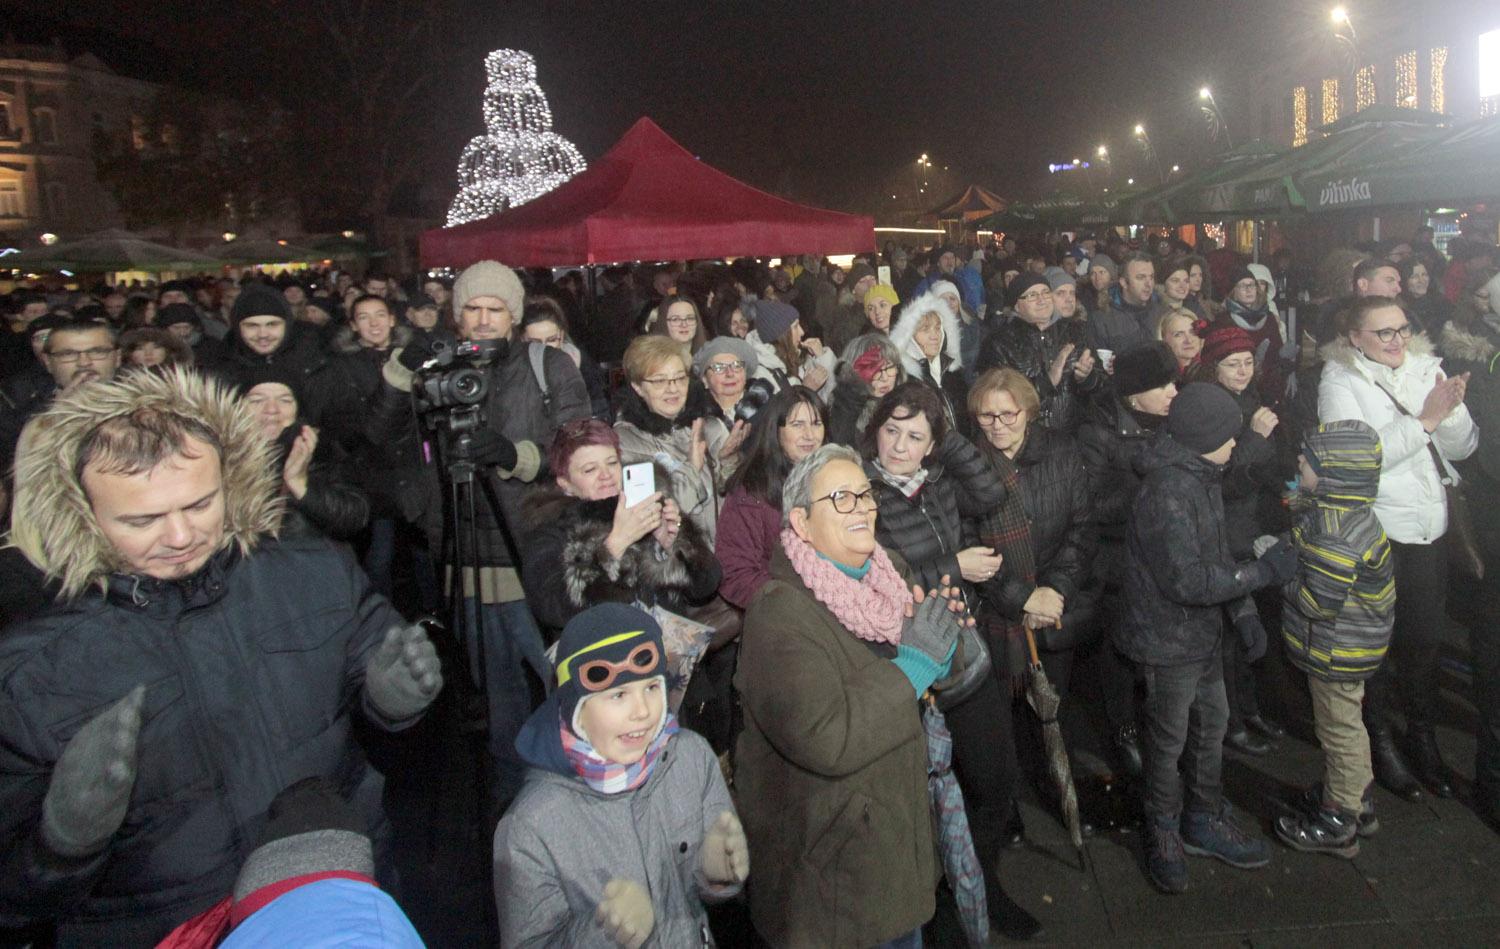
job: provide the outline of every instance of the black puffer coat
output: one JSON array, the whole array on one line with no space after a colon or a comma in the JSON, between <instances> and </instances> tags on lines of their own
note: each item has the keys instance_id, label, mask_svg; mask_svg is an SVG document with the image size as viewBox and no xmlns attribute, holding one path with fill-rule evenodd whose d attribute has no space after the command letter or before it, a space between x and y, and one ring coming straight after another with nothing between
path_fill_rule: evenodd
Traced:
<instances>
[{"instance_id":1,"label":"black puffer coat","mask_svg":"<svg viewBox=\"0 0 1500 949\"><path fill-rule=\"evenodd\" d=\"M1116 588L1123 582L1126 539L1131 512L1141 481L1135 463L1150 444L1154 431L1142 424L1159 424L1164 418L1137 415L1116 397L1095 402L1089 418L1079 429L1078 444L1087 474L1088 488L1092 502L1098 541L1094 573L1107 587Z\"/></svg>"},{"instance_id":2,"label":"black puffer coat","mask_svg":"<svg viewBox=\"0 0 1500 949\"><path fill-rule=\"evenodd\" d=\"M701 606L713 598L721 580L721 569L715 555L691 520L684 518L671 551L664 550L651 535L630 546L618 561L612 560L603 545L612 527L617 498L586 502L553 488L538 491L528 506L528 528L523 552L522 580L532 612L543 629L554 639L573 616L590 606L605 602L641 602L684 614L693 606ZM665 472L658 471L655 482L660 486L670 484Z\"/></svg>"},{"instance_id":3,"label":"black puffer coat","mask_svg":"<svg viewBox=\"0 0 1500 949\"><path fill-rule=\"evenodd\" d=\"M308 469L306 492L300 500L287 496L287 514L282 529L282 538L322 534L334 540L348 541L364 529L369 522L370 504L365 494L354 482L355 475L349 455L335 440L320 436ZM285 429L278 438L274 465L279 472L284 468L286 457L305 423L299 419Z\"/></svg>"},{"instance_id":4,"label":"black puffer coat","mask_svg":"<svg viewBox=\"0 0 1500 949\"><path fill-rule=\"evenodd\" d=\"M979 516L1004 502L1005 488L997 473L966 438L950 430L937 454L938 460L929 462L926 482L914 498L908 499L900 490L886 482L870 460L864 464L878 504L876 539L888 550L897 553L908 563L913 579L927 587L936 586L945 575L955 584L963 582L955 555L966 546L963 520Z\"/></svg>"},{"instance_id":5,"label":"black puffer coat","mask_svg":"<svg viewBox=\"0 0 1500 949\"><path fill-rule=\"evenodd\" d=\"M1230 553L1221 490L1222 468L1162 433L1137 460L1143 481L1134 506L1129 532L1124 590L1127 616L1113 628L1116 648L1130 660L1151 665L1174 665L1204 660L1216 653L1224 628L1226 605L1234 618L1254 611L1254 602L1246 595L1275 581L1271 566L1260 561L1238 566Z\"/></svg>"},{"instance_id":6,"label":"black puffer coat","mask_svg":"<svg viewBox=\"0 0 1500 949\"><path fill-rule=\"evenodd\" d=\"M1223 477L1223 495L1230 550L1237 560L1246 561L1254 558L1253 543L1256 537L1289 529L1289 517L1280 503L1285 483L1295 472L1295 455L1278 439L1279 425L1270 438L1255 433L1250 426L1251 417L1262 406L1254 385L1237 394L1231 392L1242 412L1244 421Z\"/></svg>"},{"instance_id":7,"label":"black puffer coat","mask_svg":"<svg viewBox=\"0 0 1500 949\"><path fill-rule=\"evenodd\" d=\"M1096 532L1088 479L1081 454L1072 438L1033 422L1014 461L1018 470L1024 506L1030 525L1037 586L1053 588L1067 600L1072 599L1089 582L1096 545Z\"/></svg>"},{"instance_id":8,"label":"black puffer coat","mask_svg":"<svg viewBox=\"0 0 1500 949\"><path fill-rule=\"evenodd\" d=\"M1104 373L1098 368L1080 383L1073 375L1074 367L1086 350L1085 336L1088 324L1081 320L1059 319L1044 330L1013 315L986 336L980 346L977 367L978 374L993 368L1011 368L1025 376L1037 390L1041 405L1036 421L1046 428L1073 433L1082 422L1088 398L1101 387ZM1052 385L1048 370L1063 348L1070 343L1075 347L1068 358L1059 385Z\"/></svg>"},{"instance_id":9,"label":"black puffer coat","mask_svg":"<svg viewBox=\"0 0 1500 949\"><path fill-rule=\"evenodd\" d=\"M377 594L350 555L322 539L267 541L246 558L233 546L215 555L199 573L182 583L115 575L103 594L95 587L40 617L11 627L0 642L0 913L60 920L61 945L153 945L173 926L223 898L255 845L273 797L304 777L325 776L362 810L370 832L381 829L380 777L368 767L351 733L352 715L362 704L365 661L400 616ZM147 685L136 780L124 824L103 853L86 861L65 863L43 856L36 823L57 758L79 728L142 682Z\"/></svg>"}]
</instances>

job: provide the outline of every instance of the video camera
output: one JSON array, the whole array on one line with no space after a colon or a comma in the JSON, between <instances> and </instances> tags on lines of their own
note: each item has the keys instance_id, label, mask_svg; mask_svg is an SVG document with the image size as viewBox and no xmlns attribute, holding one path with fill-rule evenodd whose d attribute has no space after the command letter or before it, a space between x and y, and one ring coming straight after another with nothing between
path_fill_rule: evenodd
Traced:
<instances>
[{"instance_id":1,"label":"video camera","mask_svg":"<svg viewBox=\"0 0 1500 949\"><path fill-rule=\"evenodd\" d=\"M430 343L430 357L417 372L412 391L415 407L419 415L426 420L430 429L445 429L454 434L476 431L484 422L482 404L489 387L488 366L504 356L509 344L504 339L463 341L453 342L438 337Z\"/></svg>"}]
</instances>

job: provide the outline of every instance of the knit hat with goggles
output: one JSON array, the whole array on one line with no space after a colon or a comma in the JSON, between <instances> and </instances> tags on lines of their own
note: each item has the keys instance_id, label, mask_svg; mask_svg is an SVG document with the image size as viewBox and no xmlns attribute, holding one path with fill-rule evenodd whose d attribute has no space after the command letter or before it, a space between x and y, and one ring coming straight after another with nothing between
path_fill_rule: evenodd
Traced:
<instances>
[{"instance_id":1,"label":"knit hat with goggles","mask_svg":"<svg viewBox=\"0 0 1500 949\"><path fill-rule=\"evenodd\" d=\"M567 623L558 642L556 670L556 698L562 719L576 735L586 738L579 725L579 711L586 700L596 694L635 682L665 676L666 658L660 626L649 614L635 607L619 603L605 603L584 610Z\"/></svg>"}]
</instances>

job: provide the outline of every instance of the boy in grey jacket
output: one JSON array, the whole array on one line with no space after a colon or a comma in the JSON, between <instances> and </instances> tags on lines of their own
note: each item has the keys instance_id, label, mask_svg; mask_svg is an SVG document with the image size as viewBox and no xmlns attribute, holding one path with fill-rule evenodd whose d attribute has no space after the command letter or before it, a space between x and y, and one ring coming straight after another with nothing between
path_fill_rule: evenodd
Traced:
<instances>
[{"instance_id":1,"label":"boy in grey jacket","mask_svg":"<svg viewBox=\"0 0 1500 949\"><path fill-rule=\"evenodd\" d=\"M528 720L517 739L519 754L531 765L524 788L496 830L494 841L494 888L503 946L685 947L713 945L703 902L730 898L740 891L749 871L748 846L717 761L704 738L680 729L666 705L666 658L659 625L645 612L626 604L606 603L577 614L564 629L557 647L556 691Z\"/></svg>"}]
</instances>

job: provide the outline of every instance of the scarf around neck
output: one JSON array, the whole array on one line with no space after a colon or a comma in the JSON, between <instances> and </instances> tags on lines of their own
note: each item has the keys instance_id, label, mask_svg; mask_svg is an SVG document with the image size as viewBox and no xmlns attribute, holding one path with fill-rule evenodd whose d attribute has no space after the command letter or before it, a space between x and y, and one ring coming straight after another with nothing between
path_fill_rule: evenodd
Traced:
<instances>
[{"instance_id":1,"label":"scarf around neck","mask_svg":"<svg viewBox=\"0 0 1500 949\"><path fill-rule=\"evenodd\" d=\"M857 580L847 574L834 562L823 557L788 527L781 534L782 545L793 568L817 600L830 610L844 628L862 640L899 646L905 615L905 606L911 599L911 592L883 549L877 546L869 562L870 568L862 578Z\"/></svg>"},{"instance_id":2,"label":"scarf around neck","mask_svg":"<svg viewBox=\"0 0 1500 949\"><path fill-rule=\"evenodd\" d=\"M667 743L680 730L675 715L667 710L663 725L650 743L643 757L633 764L622 764L608 760L598 753L587 739L574 733L566 723L559 722L561 741L564 753L580 778L593 790L606 794L614 794L639 788L648 780Z\"/></svg>"},{"instance_id":3,"label":"scarf around neck","mask_svg":"<svg viewBox=\"0 0 1500 949\"><path fill-rule=\"evenodd\" d=\"M910 499L916 496L924 485L928 476L928 470L924 467L919 468L910 475L904 476L895 474L885 469L877 458L872 463L884 481L901 492L906 498Z\"/></svg>"},{"instance_id":4,"label":"scarf around neck","mask_svg":"<svg viewBox=\"0 0 1500 949\"><path fill-rule=\"evenodd\" d=\"M1259 330L1264 324L1269 315L1269 308L1256 310L1245 307L1237 301L1231 299L1228 304L1227 310L1233 322L1241 328L1251 332Z\"/></svg>"}]
</instances>

